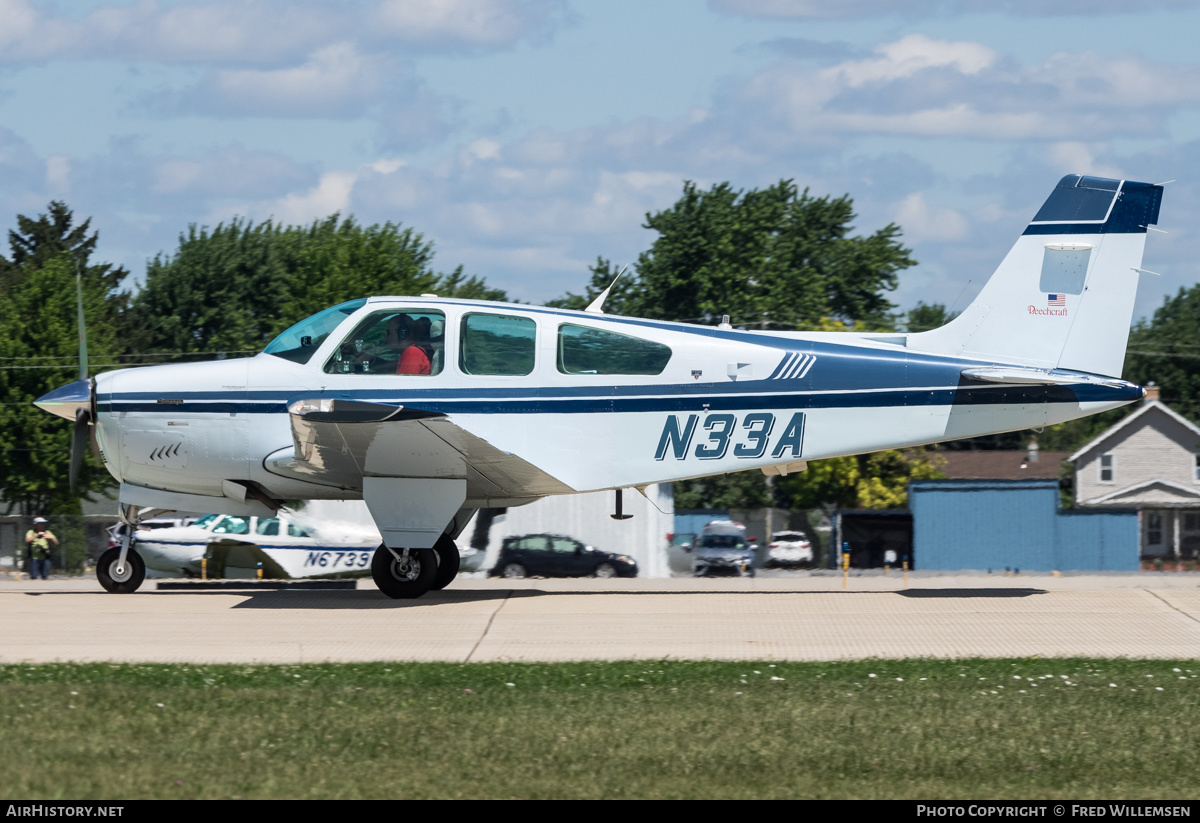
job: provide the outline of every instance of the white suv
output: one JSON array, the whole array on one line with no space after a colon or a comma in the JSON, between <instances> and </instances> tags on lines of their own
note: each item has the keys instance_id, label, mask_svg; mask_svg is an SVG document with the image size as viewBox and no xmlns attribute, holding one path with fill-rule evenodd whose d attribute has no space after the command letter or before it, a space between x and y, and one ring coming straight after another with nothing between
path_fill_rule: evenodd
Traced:
<instances>
[{"instance_id":1,"label":"white suv","mask_svg":"<svg viewBox=\"0 0 1200 823\"><path fill-rule=\"evenodd\" d=\"M768 556L763 566L770 568L783 568L812 567L814 558L811 542L802 533L793 531L781 531L774 533L768 547Z\"/></svg>"}]
</instances>

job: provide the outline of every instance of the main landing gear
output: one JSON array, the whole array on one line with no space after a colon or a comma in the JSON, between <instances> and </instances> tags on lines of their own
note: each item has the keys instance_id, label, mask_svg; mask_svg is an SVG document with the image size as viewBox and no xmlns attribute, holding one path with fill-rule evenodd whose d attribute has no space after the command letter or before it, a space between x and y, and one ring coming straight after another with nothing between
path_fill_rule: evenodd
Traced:
<instances>
[{"instance_id":1,"label":"main landing gear","mask_svg":"<svg viewBox=\"0 0 1200 823\"><path fill-rule=\"evenodd\" d=\"M432 549L392 549L383 544L376 550L372 559L372 578L382 593L394 599L410 599L419 597L431 590L440 590L454 580L459 570L460 558L456 545L447 535L442 535Z\"/></svg>"}]
</instances>

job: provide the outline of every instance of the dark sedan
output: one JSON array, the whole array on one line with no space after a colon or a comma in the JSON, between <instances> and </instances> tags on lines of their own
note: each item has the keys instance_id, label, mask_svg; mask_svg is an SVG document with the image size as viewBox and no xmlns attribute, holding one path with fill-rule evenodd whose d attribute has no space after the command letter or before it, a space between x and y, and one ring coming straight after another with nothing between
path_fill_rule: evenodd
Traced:
<instances>
[{"instance_id":1,"label":"dark sedan","mask_svg":"<svg viewBox=\"0 0 1200 823\"><path fill-rule=\"evenodd\" d=\"M522 578L530 576L557 577L572 577L593 576L601 578L622 577L637 577L637 563L631 556L598 550L570 537L551 534L535 534L506 538L503 542L496 562L490 574L508 578Z\"/></svg>"}]
</instances>

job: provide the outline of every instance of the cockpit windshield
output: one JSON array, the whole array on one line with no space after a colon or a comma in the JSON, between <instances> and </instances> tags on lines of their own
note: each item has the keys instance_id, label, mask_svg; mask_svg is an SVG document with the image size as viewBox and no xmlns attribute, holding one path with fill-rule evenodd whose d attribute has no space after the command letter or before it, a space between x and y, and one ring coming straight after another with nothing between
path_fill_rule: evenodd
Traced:
<instances>
[{"instance_id":1,"label":"cockpit windshield","mask_svg":"<svg viewBox=\"0 0 1200 823\"><path fill-rule=\"evenodd\" d=\"M331 307L296 324L279 335L264 349L264 353L273 355L299 363L307 363L331 332L349 316L367 303L365 298Z\"/></svg>"}]
</instances>

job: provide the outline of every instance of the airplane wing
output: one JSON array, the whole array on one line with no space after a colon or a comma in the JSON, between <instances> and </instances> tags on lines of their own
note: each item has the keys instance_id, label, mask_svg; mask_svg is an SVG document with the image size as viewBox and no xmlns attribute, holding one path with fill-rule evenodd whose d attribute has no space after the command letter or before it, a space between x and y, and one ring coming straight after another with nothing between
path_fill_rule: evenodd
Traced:
<instances>
[{"instance_id":1,"label":"airplane wing","mask_svg":"<svg viewBox=\"0 0 1200 823\"><path fill-rule=\"evenodd\" d=\"M363 477L466 478L468 499L485 501L532 498L575 491L570 487L520 457L501 450L452 421L446 414L394 405L329 398L296 401L289 406L294 449L274 453L263 462L267 470L280 475L347 489L363 489Z\"/></svg>"}]
</instances>

